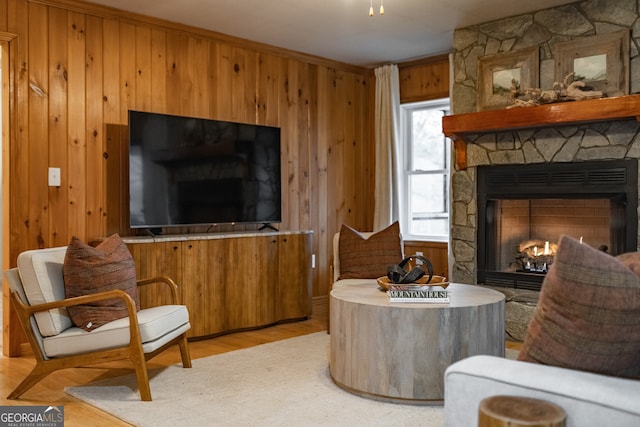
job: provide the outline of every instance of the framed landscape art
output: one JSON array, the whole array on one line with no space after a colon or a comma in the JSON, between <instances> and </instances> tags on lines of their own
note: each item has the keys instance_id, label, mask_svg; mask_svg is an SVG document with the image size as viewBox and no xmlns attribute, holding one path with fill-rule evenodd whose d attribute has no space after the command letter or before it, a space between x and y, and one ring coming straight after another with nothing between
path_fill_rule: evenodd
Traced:
<instances>
[{"instance_id":1,"label":"framed landscape art","mask_svg":"<svg viewBox=\"0 0 640 427\"><path fill-rule=\"evenodd\" d=\"M620 96L629 94L629 30L623 30L567 42L559 43L554 46L555 71L554 76L556 82L563 82L569 74L574 73L573 78L569 78L569 83L576 80L583 81L587 90L601 91L608 97Z\"/></svg>"},{"instance_id":2,"label":"framed landscape art","mask_svg":"<svg viewBox=\"0 0 640 427\"><path fill-rule=\"evenodd\" d=\"M538 87L539 75L539 49L537 46L512 52L481 57L478 61L478 86L477 111L483 111L501 109L514 103L511 95L513 91L522 91L526 89Z\"/></svg>"}]
</instances>

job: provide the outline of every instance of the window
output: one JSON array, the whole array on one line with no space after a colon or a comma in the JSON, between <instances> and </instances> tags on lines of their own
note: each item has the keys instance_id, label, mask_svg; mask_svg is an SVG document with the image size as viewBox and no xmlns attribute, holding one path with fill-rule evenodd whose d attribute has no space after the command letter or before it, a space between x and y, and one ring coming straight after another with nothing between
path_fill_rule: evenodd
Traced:
<instances>
[{"instance_id":1,"label":"window","mask_svg":"<svg viewBox=\"0 0 640 427\"><path fill-rule=\"evenodd\" d=\"M448 241L449 231L449 209L450 143L442 132L442 117L449 113L449 98L440 100L401 105L402 135L400 186L401 199L400 208L400 220L404 239L417 240Z\"/></svg>"}]
</instances>

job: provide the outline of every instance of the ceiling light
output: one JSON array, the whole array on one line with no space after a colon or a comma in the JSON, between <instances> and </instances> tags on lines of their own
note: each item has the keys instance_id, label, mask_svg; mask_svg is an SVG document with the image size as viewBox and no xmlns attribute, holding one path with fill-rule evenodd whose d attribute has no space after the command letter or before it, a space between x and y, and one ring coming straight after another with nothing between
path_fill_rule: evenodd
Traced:
<instances>
[{"instance_id":1,"label":"ceiling light","mask_svg":"<svg viewBox=\"0 0 640 427\"><path fill-rule=\"evenodd\" d=\"M374 0L370 0L370 3L369 16L372 17L374 16L373 1ZM380 5L379 13L380 15L384 15L384 9L383 0L381 0Z\"/></svg>"}]
</instances>

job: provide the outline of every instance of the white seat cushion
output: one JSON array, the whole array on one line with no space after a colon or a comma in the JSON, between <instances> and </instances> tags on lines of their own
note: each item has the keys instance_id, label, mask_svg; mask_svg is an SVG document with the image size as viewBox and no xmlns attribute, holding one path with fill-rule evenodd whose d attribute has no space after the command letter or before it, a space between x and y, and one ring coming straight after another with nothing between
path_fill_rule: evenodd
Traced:
<instances>
[{"instance_id":1,"label":"white seat cushion","mask_svg":"<svg viewBox=\"0 0 640 427\"><path fill-rule=\"evenodd\" d=\"M34 305L61 300L65 298L65 294L62 268L66 252L66 247L53 248L25 251L18 255L17 265L26 296L30 305ZM41 334L46 337L56 335L73 325L66 309L56 309L47 311L36 313L35 318Z\"/></svg>"},{"instance_id":2,"label":"white seat cushion","mask_svg":"<svg viewBox=\"0 0 640 427\"><path fill-rule=\"evenodd\" d=\"M337 281L332 284L332 289L335 289L343 287L360 286L366 286L376 288L380 287L378 284L376 279L342 279Z\"/></svg>"},{"instance_id":3,"label":"white seat cushion","mask_svg":"<svg viewBox=\"0 0 640 427\"><path fill-rule=\"evenodd\" d=\"M90 332L73 326L57 335L44 338L44 352L49 357L56 357L124 346L129 343L129 318L125 317L108 323ZM177 336L190 329L189 314L186 305L165 305L141 310L137 313L144 353L151 352Z\"/></svg>"}]
</instances>

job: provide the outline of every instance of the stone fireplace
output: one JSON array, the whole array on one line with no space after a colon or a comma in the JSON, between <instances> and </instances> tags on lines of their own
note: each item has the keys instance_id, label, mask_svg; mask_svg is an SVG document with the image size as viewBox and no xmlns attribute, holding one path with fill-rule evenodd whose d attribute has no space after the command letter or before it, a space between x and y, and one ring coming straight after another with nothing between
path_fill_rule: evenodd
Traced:
<instances>
[{"instance_id":1,"label":"stone fireplace","mask_svg":"<svg viewBox=\"0 0 640 427\"><path fill-rule=\"evenodd\" d=\"M549 241L550 246L557 242L560 234L568 234L596 247L606 245L611 253L638 250L638 181L637 166L640 155L640 124L633 119L613 122L549 127L538 129L468 135L465 142L467 151L465 169L456 169L452 175L452 203L450 253L450 276L453 282L490 286L504 293L506 297L505 314L505 329L508 339L522 342L538 298L538 290L545 274L526 274L514 275L505 264L514 261L503 255L492 260L491 269L487 268L488 252L496 252L490 240L511 232L508 228L486 231L487 216L495 222L498 209L503 216L500 221L503 225L522 220L521 215L508 212L528 211L525 221L531 225L531 240ZM478 195L478 177L485 169L501 171L505 167L527 172L529 167L544 171L559 170L561 175L573 176L573 168L581 168L583 173L602 169L602 165L614 165L617 160L630 167L623 174L626 184L619 188L596 191L580 184L575 186L571 194L547 196L548 189L542 194L536 189L526 189L527 196L513 197L506 189L517 181L502 178L490 182L491 191L505 191L501 194ZM563 222L548 223L551 215L529 217L529 212L534 213L542 209L564 212ZM585 211L594 210L594 215L587 218L567 214L571 210ZM509 242L512 249L526 238L517 237ZM580 228L574 226L575 221L591 225ZM540 247L544 252L544 242Z\"/></svg>"},{"instance_id":2,"label":"stone fireplace","mask_svg":"<svg viewBox=\"0 0 640 427\"><path fill-rule=\"evenodd\" d=\"M524 289L539 290L546 273L553 263L556 245L561 235L565 234L613 255L635 250L637 245L638 205L638 184L637 161L628 159L567 163L557 163L522 165L479 166L477 170L477 202L478 208L477 231L477 284Z\"/></svg>"},{"instance_id":3,"label":"stone fireplace","mask_svg":"<svg viewBox=\"0 0 640 427\"><path fill-rule=\"evenodd\" d=\"M451 238L450 243L450 277L455 282L477 284L479 276L477 255L485 249L478 246L486 236L479 238L477 225L487 206L478 204L477 183L478 168L535 165L545 170L555 164L561 166L586 162L625 160L636 163L640 157L640 125L633 117L640 117L640 111L630 111L629 120L619 116L610 121L594 110L591 121L582 116L574 123L562 120L566 104L577 110L586 100L560 105L537 123L528 121L529 126L522 126L528 114L524 111L518 119L520 125L510 129L506 125L499 131L466 131L463 141L456 141L456 157L462 145L466 153L466 164L463 168L458 164L452 174ZM630 93L640 93L640 35L634 26L640 18L639 1L599 0L587 0L506 18L455 30L454 37L453 68L451 98L453 115L471 116L476 112L479 80L478 59L484 56L511 52L535 46L539 48L539 88L550 89L558 78L555 74L554 46L558 43L597 35L627 28L631 34L628 72ZM586 232L572 230L566 234L577 236L583 235L587 243L598 246L605 243L587 236ZM637 212L634 220L629 216L624 216L629 230L637 230ZM495 121L500 121L510 110L503 110ZM626 249L630 249L634 238L628 238ZM526 107L514 110L530 110L530 116L538 115ZM612 196L608 194L603 199L610 200ZM556 240L552 235L544 240ZM543 198L539 194L531 199ZM629 227L630 220L636 224Z\"/></svg>"},{"instance_id":4,"label":"stone fireplace","mask_svg":"<svg viewBox=\"0 0 640 427\"><path fill-rule=\"evenodd\" d=\"M487 275L479 270L479 262L486 271L487 247L491 247L497 231L486 231L487 215L494 218L498 199L532 200L526 209L535 210L536 203L549 203L557 199L568 199L574 204L601 204L600 210L609 211L607 223L596 217L591 220L600 223L600 228L608 229L611 235L596 235L596 227L579 229L569 224L562 226L546 224L546 232L534 234L528 237L556 243L561 233L584 238L586 243L598 247L604 243L613 252L637 250L638 216L638 189L637 164L640 157L640 126L634 119L619 122L496 133L470 136L467 140L467 168L452 173L452 216L451 233L452 281L477 285ZM535 181L553 172L564 180L571 179L580 181L554 187ZM595 189L585 185L585 174L600 182ZM488 195L479 194L479 175L489 189ZM577 221L580 219L565 214L563 218ZM496 173L487 176L486 172L495 168ZM514 218L502 217L503 223ZM520 195L515 197L517 185ZM526 178L533 181L521 183ZM504 235L510 231L500 230ZM552 208L557 212L560 206ZM531 222L541 222L534 218ZM570 205L562 209L571 209Z\"/></svg>"},{"instance_id":5,"label":"stone fireplace","mask_svg":"<svg viewBox=\"0 0 640 427\"><path fill-rule=\"evenodd\" d=\"M637 250L638 216L637 208L638 184L636 177L635 189L607 192L600 197L592 197L597 191L588 191L576 198L580 185L562 195L528 191L531 196L505 197L501 195L486 197L478 193L478 177L485 168L539 168L544 172L557 167L561 176L576 165L590 171L592 162L624 161L636 168L640 155L640 126L635 118L640 117L640 102L633 100L633 106L611 99L608 103L610 116L600 114L599 106L592 106L588 114L583 114L579 107L592 101L580 101L555 106L543 114L524 107L512 128L507 123L510 110L497 112L491 127L483 120L474 120L480 127L464 129L464 139L454 134L456 164L451 177L451 194L450 279L455 282L473 284L489 280L505 280L510 287L495 286L506 294L505 318L507 334L517 340L523 337L530 316L537 299L537 291L528 289L539 286L541 275L530 281L531 276L501 278L487 272L513 269L513 255L492 243L490 239L507 238L510 249L528 240L539 241L543 251L548 240L550 249L561 233L569 234L593 246L607 246L609 251ZM454 42L451 102L454 116L473 116L477 109L478 85L478 59L484 56L512 52L536 46L539 50L538 72L540 89L550 89L565 76L555 76L556 60L554 46L558 43L626 29L630 29L629 75L629 94L640 94L640 35L636 24L640 19L640 3L636 0L586 0L459 29L454 32ZM544 209L564 214L565 223L548 223L553 215L527 216ZM508 226L519 221L528 223L532 233L524 238ZM507 189L513 182L513 177L491 181L490 189ZM605 211L606 215L582 217L570 213L572 211ZM500 228L486 228L487 216L495 222L498 213ZM573 121L566 118L565 110L573 110ZM628 115L617 115L616 109L625 109ZM486 252L493 252L497 257L489 261ZM632 171L627 177L630 184L634 180ZM526 218L519 214L527 210ZM580 230L578 223L586 224Z\"/></svg>"}]
</instances>

